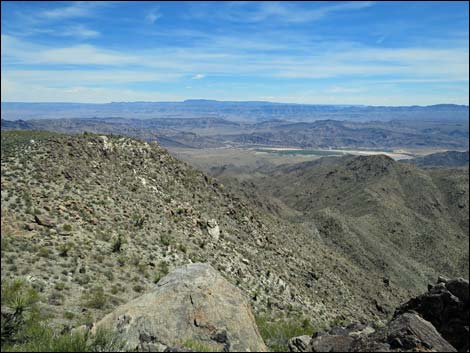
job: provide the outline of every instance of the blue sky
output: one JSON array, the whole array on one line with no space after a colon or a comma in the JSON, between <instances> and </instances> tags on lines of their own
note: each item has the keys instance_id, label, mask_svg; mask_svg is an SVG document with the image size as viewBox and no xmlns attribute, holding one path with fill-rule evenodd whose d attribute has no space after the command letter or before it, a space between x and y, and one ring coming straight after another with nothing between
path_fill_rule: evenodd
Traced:
<instances>
[{"instance_id":1,"label":"blue sky","mask_svg":"<svg viewBox=\"0 0 470 353\"><path fill-rule=\"evenodd\" d=\"M469 86L469 2L180 2L38 2L1 1L1 101L52 102L172 101L197 98L227 100L265 100L279 102L326 104L421 105L444 103L468 104Z\"/></svg>"}]
</instances>

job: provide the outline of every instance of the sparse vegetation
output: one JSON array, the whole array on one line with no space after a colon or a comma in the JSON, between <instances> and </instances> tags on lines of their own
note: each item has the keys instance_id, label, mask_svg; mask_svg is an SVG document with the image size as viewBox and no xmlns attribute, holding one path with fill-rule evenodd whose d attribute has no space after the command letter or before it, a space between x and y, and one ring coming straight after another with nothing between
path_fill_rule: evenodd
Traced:
<instances>
[{"instance_id":1,"label":"sparse vegetation","mask_svg":"<svg viewBox=\"0 0 470 353\"><path fill-rule=\"evenodd\" d=\"M187 340L181 345L184 347L192 350L196 352L214 352L216 351L207 344L205 344L202 342L194 340Z\"/></svg>"},{"instance_id":2,"label":"sparse vegetation","mask_svg":"<svg viewBox=\"0 0 470 353\"><path fill-rule=\"evenodd\" d=\"M50 319L53 327L94 322L116 306L138 296L168 273L169 269L193 262L208 262L242 290L258 313L267 310L289 312L301 322L300 310L319 321L339 317L346 312L353 320L370 312L370 303L378 295L391 306L401 301L406 294L391 275L389 287L383 286L381 277L351 261L352 250L346 258L335 250L335 246L345 246L369 218L364 216L349 229L335 213L345 200L335 200L323 219L316 214L305 223L298 211L292 213L282 202L270 203L269 193L265 191L266 202L259 202L249 180L241 192L224 181L225 189L220 184L220 179L209 177L176 160L160 147L121 137L107 137L110 148L105 151L102 138L94 134L75 136L53 135L51 140L36 139L31 131L23 142L2 149L2 279L23 275L40 294L43 311L56 315ZM302 323L292 324L274 320L265 320L266 333L279 333L278 337L302 333ZM322 189L305 187L296 199L303 205L316 206L318 201L303 204L304 198ZM345 230L348 237L326 247L323 242L337 239L321 232L335 232ZM40 225L26 210L26 203L33 214L35 208L42 212L39 218L50 219L54 225ZM350 182L352 193L359 184L353 180L342 180L340 174L336 186L338 195L348 193L341 183ZM215 237L208 233L207 222L215 218L223 236ZM462 216L468 208L465 200L468 190L463 188L457 202L462 203ZM469 180L462 172L461 178L448 186L450 191ZM272 344L281 347L285 342L283 338L271 338ZM286 183L278 188L279 193L294 187L293 183ZM372 192L360 192L365 201L371 199ZM461 261L460 274L468 270L468 265ZM423 276L417 283L424 286L429 279ZM289 214L295 222L286 222L285 213ZM9 133L2 132L2 142L8 139ZM278 186L277 182L264 182L269 187ZM394 185L387 185L386 192L392 192ZM398 213L394 221L404 223ZM387 195L379 189L372 190L380 195ZM136 191L131 192L130 185L137 185ZM147 181L145 187L140 180L141 176ZM394 240L391 231L386 240ZM20 157L26 160L18 167ZM443 207L443 198L436 197ZM382 268L378 261L373 268ZM332 192L334 186L322 192ZM28 139L39 141L32 145ZM351 212L360 210L351 206ZM310 185L319 180L312 178Z\"/></svg>"},{"instance_id":3,"label":"sparse vegetation","mask_svg":"<svg viewBox=\"0 0 470 353\"><path fill-rule=\"evenodd\" d=\"M270 351L277 352L287 352L288 350L287 344L289 339L293 337L305 335L311 336L314 332L319 331L319 329L314 328L308 319L300 317L286 318L274 318L269 315L260 315L256 317L256 321L259 331Z\"/></svg>"},{"instance_id":4,"label":"sparse vegetation","mask_svg":"<svg viewBox=\"0 0 470 353\"><path fill-rule=\"evenodd\" d=\"M99 309L103 309L107 302L107 296L104 291L103 287L99 286L96 286L85 293L82 298L83 305L90 308Z\"/></svg>"}]
</instances>

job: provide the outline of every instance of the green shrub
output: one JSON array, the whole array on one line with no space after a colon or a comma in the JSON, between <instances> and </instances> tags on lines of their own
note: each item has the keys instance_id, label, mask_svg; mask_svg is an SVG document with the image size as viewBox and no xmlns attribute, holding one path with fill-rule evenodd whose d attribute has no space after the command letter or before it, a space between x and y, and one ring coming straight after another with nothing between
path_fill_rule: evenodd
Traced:
<instances>
[{"instance_id":1,"label":"green shrub","mask_svg":"<svg viewBox=\"0 0 470 353\"><path fill-rule=\"evenodd\" d=\"M50 258L51 253L50 249L46 247L41 247L43 248L40 248L38 252L38 256L46 258Z\"/></svg>"},{"instance_id":2,"label":"green shrub","mask_svg":"<svg viewBox=\"0 0 470 353\"><path fill-rule=\"evenodd\" d=\"M112 252L117 253L121 252L122 250L122 246L123 246L125 242L122 235L120 233L114 241L112 245Z\"/></svg>"},{"instance_id":3,"label":"green shrub","mask_svg":"<svg viewBox=\"0 0 470 353\"><path fill-rule=\"evenodd\" d=\"M73 333L57 334L50 328L37 323L36 327L30 331L31 335L26 342L12 345L6 347L2 347L2 351L21 352L103 352L122 351L125 346L125 342L115 333L104 329L98 329L95 335L88 333Z\"/></svg>"},{"instance_id":4,"label":"green shrub","mask_svg":"<svg viewBox=\"0 0 470 353\"><path fill-rule=\"evenodd\" d=\"M144 224L148 217L148 215L141 216L140 214L137 214L132 217L132 219L133 223L136 228L142 229Z\"/></svg>"},{"instance_id":5,"label":"green shrub","mask_svg":"<svg viewBox=\"0 0 470 353\"><path fill-rule=\"evenodd\" d=\"M123 255L122 255L120 256L119 256L117 260L119 265L122 267L124 266L127 261L127 257Z\"/></svg>"},{"instance_id":6,"label":"green shrub","mask_svg":"<svg viewBox=\"0 0 470 353\"><path fill-rule=\"evenodd\" d=\"M62 231L68 232L72 231L72 226L69 224L64 224L62 228L64 230Z\"/></svg>"},{"instance_id":7,"label":"green shrub","mask_svg":"<svg viewBox=\"0 0 470 353\"><path fill-rule=\"evenodd\" d=\"M63 282L57 282L54 287L56 290L61 291L65 289L66 287L65 283Z\"/></svg>"},{"instance_id":8,"label":"green shrub","mask_svg":"<svg viewBox=\"0 0 470 353\"><path fill-rule=\"evenodd\" d=\"M169 264L165 261L161 261L157 266L157 271L158 271L154 276L154 283L158 283L162 277L166 276L169 272Z\"/></svg>"},{"instance_id":9,"label":"green shrub","mask_svg":"<svg viewBox=\"0 0 470 353\"><path fill-rule=\"evenodd\" d=\"M199 352L214 352L217 351L213 349L209 346L199 341L193 340L186 340L182 345L183 347L191 349L192 351Z\"/></svg>"},{"instance_id":10,"label":"green shrub","mask_svg":"<svg viewBox=\"0 0 470 353\"><path fill-rule=\"evenodd\" d=\"M72 244L68 243L64 243L66 244L61 244L59 247L59 255L62 257L67 257L69 252L72 248Z\"/></svg>"},{"instance_id":11,"label":"green shrub","mask_svg":"<svg viewBox=\"0 0 470 353\"><path fill-rule=\"evenodd\" d=\"M133 290L136 292L140 293L144 291L145 288L143 286L136 284L138 285L133 286Z\"/></svg>"},{"instance_id":12,"label":"green shrub","mask_svg":"<svg viewBox=\"0 0 470 353\"><path fill-rule=\"evenodd\" d=\"M8 238L2 235L1 238L1 256L3 257L4 252L8 251L9 247L9 243L10 243Z\"/></svg>"},{"instance_id":13,"label":"green shrub","mask_svg":"<svg viewBox=\"0 0 470 353\"><path fill-rule=\"evenodd\" d=\"M162 277L162 275L160 273L156 273L154 276L153 282L155 283L155 284L159 282Z\"/></svg>"},{"instance_id":14,"label":"green shrub","mask_svg":"<svg viewBox=\"0 0 470 353\"><path fill-rule=\"evenodd\" d=\"M33 324L38 321L39 310L37 303L39 300L39 296L36 290L20 279L16 279L12 281L1 281L1 303L2 309L1 332L1 340L2 352L5 345L9 345L24 341L28 335L28 331ZM2 314L4 310L9 313L6 315Z\"/></svg>"},{"instance_id":15,"label":"green shrub","mask_svg":"<svg viewBox=\"0 0 470 353\"><path fill-rule=\"evenodd\" d=\"M285 318L273 319L265 315L256 317L256 322L261 335L271 351L280 352L284 352L288 351L288 340L294 337L304 335L312 335L315 330L308 319L296 318Z\"/></svg>"},{"instance_id":16,"label":"green shrub","mask_svg":"<svg viewBox=\"0 0 470 353\"><path fill-rule=\"evenodd\" d=\"M75 318L75 313L74 313L70 311L65 311L64 314L64 318L68 320L71 320Z\"/></svg>"},{"instance_id":17,"label":"green shrub","mask_svg":"<svg viewBox=\"0 0 470 353\"><path fill-rule=\"evenodd\" d=\"M166 234L162 234L164 235L161 235L160 240L161 244L165 246L169 246L170 245L172 240L170 236Z\"/></svg>"},{"instance_id":18,"label":"green shrub","mask_svg":"<svg viewBox=\"0 0 470 353\"><path fill-rule=\"evenodd\" d=\"M106 304L108 299L106 294L105 293L103 288L98 286L91 289L86 292L82 297L82 301L85 306L90 308L99 309L103 309Z\"/></svg>"},{"instance_id":19,"label":"green shrub","mask_svg":"<svg viewBox=\"0 0 470 353\"><path fill-rule=\"evenodd\" d=\"M179 250L184 253L187 253L187 249L185 245L183 244L178 244L178 250Z\"/></svg>"}]
</instances>

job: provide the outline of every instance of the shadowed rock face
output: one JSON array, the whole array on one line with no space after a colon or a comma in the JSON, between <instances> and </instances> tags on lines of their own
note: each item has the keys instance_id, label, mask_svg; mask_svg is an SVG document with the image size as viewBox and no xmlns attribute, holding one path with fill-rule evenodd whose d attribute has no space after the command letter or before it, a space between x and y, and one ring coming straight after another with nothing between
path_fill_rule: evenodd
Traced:
<instances>
[{"instance_id":1,"label":"shadowed rock face","mask_svg":"<svg viewBox=\"0 0 470 353\"><path fill-rule=\"evenodd\" d=\"M441 335L459 351L468 351L469 347L469 323L470 319L469 314L470 310L469 289L469 281L460 278L459 279L443 280L439 283L431 287L427 293L412 299L396 310L395 317L405 312L414 311L434 326Z\"/></svg>"},{"instance_id":2,"label":"shadowed rock face","mask_svg":"<svg viewBox=\"0 0 470 353\"><path fill-rule=\"evenodd\" d=\"M292 338L289 343L290 352L395 352L410 351L433 352L439 351L448 352L468 352L469 332L469 282L461 278L449 280L440 276L435 286L430 285L428 292L410 300L397 309L392 320L384 327L376 331L367 325L358 323L343 327L337 326L326 332L316 333L310 338L306 336Z\"/></svg>"},{"instance_id":3,"label":"shadowed rock face","mask_svg":"<svg viewBox=\"0 0 470 353\"><path fill-rule=\"evenodd\" d=\"M142 296L118 308L96 324L94 329L101 327L106 327L118 332L127 343L127 349L143 351L161 351L169 347L183 347L195 342L213 350L222 351L266 351L267 349L259 333L249 306L239 289L232 285L214 270L210 265L198 263L184 266L176 269L161 280L153 291Z\"/></svg>"}]
</instances>

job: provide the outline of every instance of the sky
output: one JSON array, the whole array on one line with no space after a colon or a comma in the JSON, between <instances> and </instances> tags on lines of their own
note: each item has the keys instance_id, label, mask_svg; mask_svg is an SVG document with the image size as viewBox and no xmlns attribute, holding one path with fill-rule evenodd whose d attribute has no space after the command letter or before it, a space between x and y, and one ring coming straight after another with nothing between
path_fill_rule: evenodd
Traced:
<instances>
[{"instance_id":1,"label":"sky","mask_svg":"<svg viewBox=\"0 0 470 353\"><path fill-rule=\"evenodd\" d=\"M121 101L179 101L187 99L245 100L321 104L425 105L445 103L469 104L469 2L374 2L370 1L332 2L140 2L136 1L72 2L1 1L1 102L68 102L101 103Z\"/></svg>"}]
</instances>

